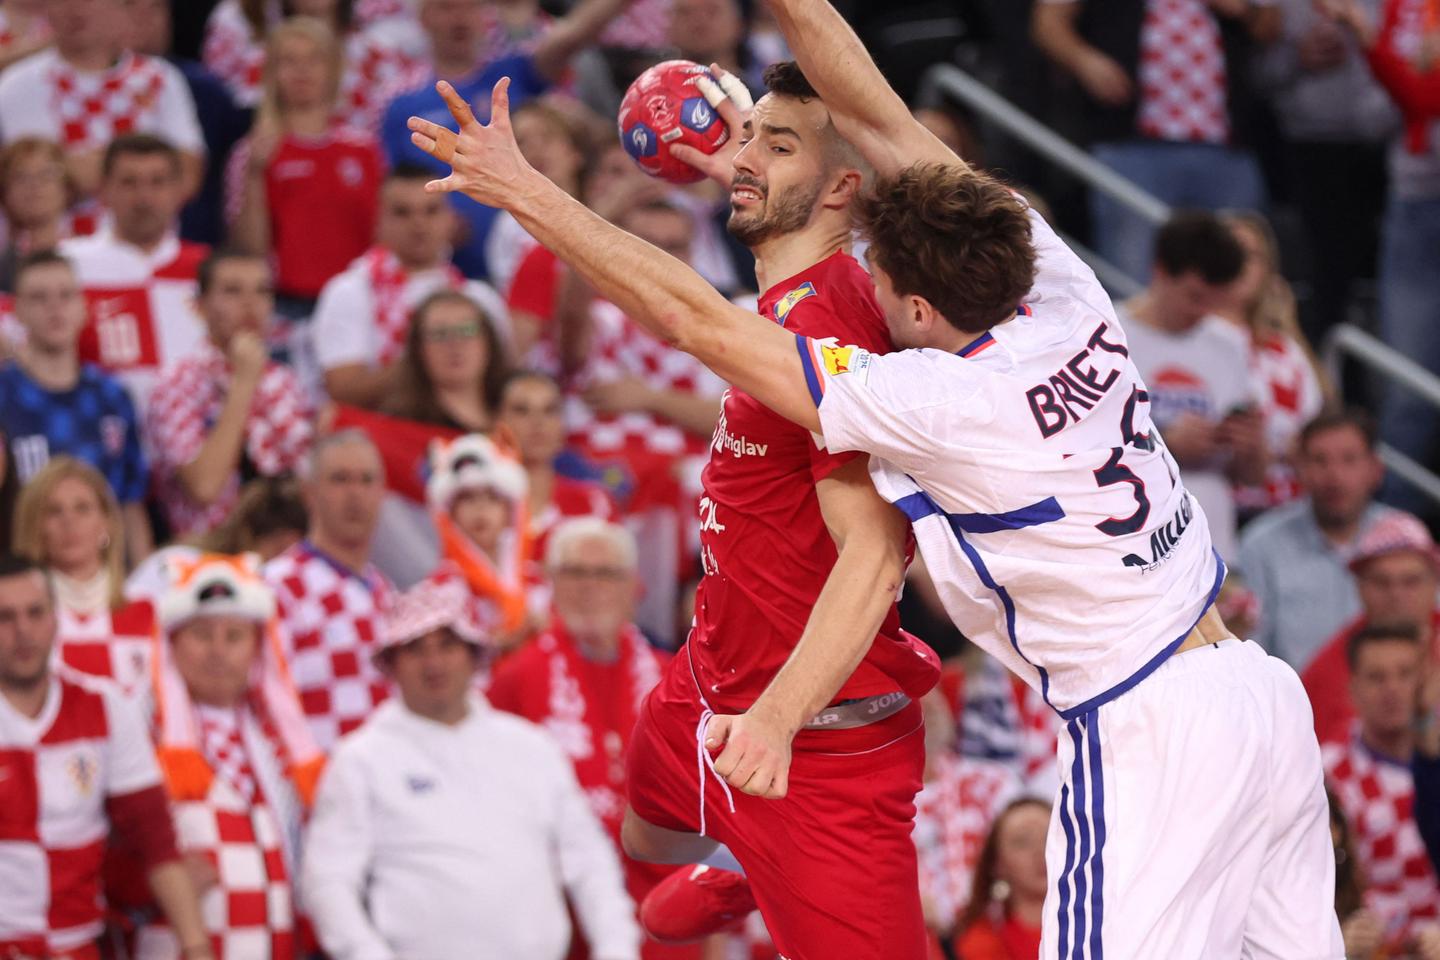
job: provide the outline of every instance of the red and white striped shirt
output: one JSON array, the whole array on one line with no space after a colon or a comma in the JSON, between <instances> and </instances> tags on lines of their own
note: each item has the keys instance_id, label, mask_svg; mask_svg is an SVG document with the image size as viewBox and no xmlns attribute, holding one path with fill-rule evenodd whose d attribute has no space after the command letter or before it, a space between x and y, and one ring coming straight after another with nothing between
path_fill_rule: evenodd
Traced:
<instances>
[{"instance_id":1,"label":"red and white striped shirt","mask_svg":"<svg viewBox=\"0 0 1440 960\"><path fill-rule=\"evenodd\" d=\"M0 695L0 891L0 945L15 944L39 955L76 950L94 942L102 930L101 866L112 821L108 811L117 800L161 786L160 773L140 709L111 687L66 673L52 673L45 705L35 719L22 715Z\"/></svg>"},{"instance_id":2,"label":"red and white striped shirt","mask_svg":"<svg viewBox=\"0 0 1440 960\"><path fill-rule=\"evenodd\" d=\"M1388 942L1402 942L1419 921L1440 920L1440 886L1414 818L1414 781L1409 763L1378 754L1363 743L1357 734L1345 743L1332 743L1321 746L1326 777L1350 826L1356 855L1368 883L1365 893L1366 904L1377 916L1386 930Z\"/></svg>"},{"instance_id":3,"label":"red and white striped shirt","mask_svg":"<svg viewBox=\"0 0 1440 960\"><path fill-rule=\"evenodd\" d=\"M341 736L360 726L375 707L389 697L389 683L371 660L378 647L381 617L394 598L394 586L372 565L358 572L346 568L307 542L299 543L264 566L264 577L275 591L291 675L315 739L322 750L329 752Z\"/></svg>"}]
</instances>

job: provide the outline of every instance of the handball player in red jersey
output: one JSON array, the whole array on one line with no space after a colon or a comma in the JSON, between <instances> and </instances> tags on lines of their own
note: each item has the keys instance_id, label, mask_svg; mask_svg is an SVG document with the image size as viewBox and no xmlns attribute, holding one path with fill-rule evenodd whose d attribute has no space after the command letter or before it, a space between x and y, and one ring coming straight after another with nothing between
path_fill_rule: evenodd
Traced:
<instances>
[{"instance_id":1,"label":"handball player in red jersey","mask_svg":"<svg viewBox=\"0 0 1440 960\"><path fill-rule=\"evenodd\" d=\"M911 824L924 766L920 698L939 677L933 652L900 630L894 603L906 566L908 522L874 492L864 456L827 454L808 433L733 387L726 393L704 477L700 519L703 570L691 636L643 707L629 755L629 802L623 836L628 853L640 859L680 864L699 863L725 844L746 875L688 869L672 880L692 886L649 901L641 914L652 934L674 937L704 933L705 913L741 915L757 903L779 951L787 957L905 960L926 955ZM890 350L887 328L869 276L851 255L850 205L863 186L862 160L836 132L824 105L793 62L766 71L767 94L751 109L742 85L721 73L725 91L707 91L734 132L733 146L709 157L692 150L682 157L731 188L730 232L756 254L761 313L795 333Z\"/></svg>"}]
</instances>

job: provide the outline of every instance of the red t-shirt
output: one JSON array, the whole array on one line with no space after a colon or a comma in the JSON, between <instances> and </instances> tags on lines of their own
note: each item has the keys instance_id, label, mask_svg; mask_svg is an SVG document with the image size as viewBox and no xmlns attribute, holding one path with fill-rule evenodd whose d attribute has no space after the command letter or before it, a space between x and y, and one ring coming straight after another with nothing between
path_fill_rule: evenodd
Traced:
<instances>
[{"instance_id":1,"label":"red t-shirt","mask_svg":"<svg viewBox=\"0 0 1440 960\"><path fill-rule=\"evenodd\" d=\"M860 454L832 454L820 449L807 430L777 415L737 388L727 390L702 480L704 492L700 510L702 559L705 571L696 598L695 626L689 642L692 660L708 704L715 709L747 709L790 656L838 555L822 517L814 484ZM772 287L760 297L759 312L792 332L814 338L835 337L881 354L891 351L884 315L875 301L871 279L851 256L840 252ZM939 671L900 636L898 615L893 605L866 657L837 694L836 700L877 695L900 690L920 692L932 686Z\"/></svg>"}]
</instances>

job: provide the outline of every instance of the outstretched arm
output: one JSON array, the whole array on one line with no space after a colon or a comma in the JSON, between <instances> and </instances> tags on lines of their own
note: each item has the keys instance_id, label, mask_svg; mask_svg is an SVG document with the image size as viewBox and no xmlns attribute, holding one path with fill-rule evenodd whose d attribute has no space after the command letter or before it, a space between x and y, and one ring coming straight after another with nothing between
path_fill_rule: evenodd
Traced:
<instances>
[{"instance_id":1,"label":"outstretched arm","mask_svg":"<svg viewBox=\"0 0 1440 960\"><path fill-rule=\"evenodd\" d=\"M891 175L918 162L968 166L914 118L905 103L892 89L853 30L827 0L770 0L771 10L801 70L823 100L841 135L858 149L880 175Z\"/></svg>"},{"instance_id":2,"label":"outstretched arm","mask_svg":"<svg viewBox=\"0 0 1440 960\"><path fill-rule=\"evenodd\" d=\"M483 204L508 209L530 234L581 273L601 294L662 340L698 358L719 376L749 393L775 412L817 433L821 429L816 406L810 397L794 336L779 326L730 303L691 268L648 243L606 222L531 167L520 153L510 126L507 77L494 87L490 124L481 126L468 105L446 81L436 85L459 125L459 134L421 118L411 117L412 140L419 148L451 165L452 174L426 186L431 191L460 192Z\"/></svg>"}]
</instances>

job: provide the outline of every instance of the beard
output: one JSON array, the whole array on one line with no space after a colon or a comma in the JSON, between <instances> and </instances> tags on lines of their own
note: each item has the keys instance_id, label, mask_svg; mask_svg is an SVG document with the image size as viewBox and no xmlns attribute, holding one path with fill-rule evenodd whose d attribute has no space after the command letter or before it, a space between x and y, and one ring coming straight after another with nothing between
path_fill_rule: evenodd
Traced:
<instances>
[{"instance_id":1,"label":"beard","mask_svg":"<svg viewBox=\"0 0 1440 960\"><path fill-rule=\"evenodd\" d=\"M794 185L786 188L774 197L756 181L748 177L736 177L734 183L762 190L764 202L762 215L732 209L727 225L728 232L742 244L752 248L767 240L798 231L808 223L822 189L821 180Z\"/></svg>"}]
</instances>

